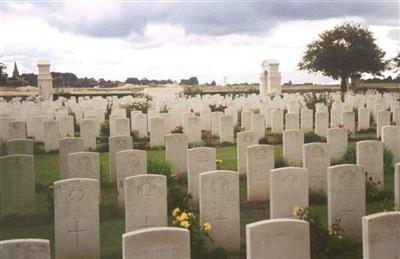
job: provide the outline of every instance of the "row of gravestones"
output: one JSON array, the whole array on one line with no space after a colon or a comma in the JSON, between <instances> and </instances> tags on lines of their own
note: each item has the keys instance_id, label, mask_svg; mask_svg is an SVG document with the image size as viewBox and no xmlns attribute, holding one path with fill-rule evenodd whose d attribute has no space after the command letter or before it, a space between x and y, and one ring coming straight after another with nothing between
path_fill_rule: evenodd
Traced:
<instances>
[{"instance_id":1,"label":"row of gravestones","mask_svg":"<svg viewBox=\"0 0 400 259\"><path fill-rule=\"evenodd\" d=\"M201 129L211 128L212 134L220 137L220 142L234 142L234 127L238 121L237 108L229 107L224 112L200 112L200 116L194 116L194 113L186 113L180 111L169 114L156 112L144 114L140 111L132 111L130 122L124 109L116 108L110 116L110 136L123 135L130 135L131 131L137 131L140 137L147 137L147 130L152 133L150 146L165 146L164 135L168 134L171 129L177 125L171 125L172 118L183 116L184 129L189 138L189 143L196 143L201 141ZM45 141L45 151L58 150L57 137L74 136L74 117L65 112L55 116L57 120L49 120L49 116L37 115L27 120L26 125L21 121L15 121L9 116L0 118L3 125L10 126L3 129L3 139L25 138L28 133L38 141ZM284 129L301 129L306 132L314 130L314 111L309 109L301 109L297 106L287 106L288 112L283 120L284 112L277 107L266 107L264 111L259 114L254 114L249 110L242 110L241 115L241 127L245 130L257 131L260 139L265 136L265 128L271 127L272 133L281 134ZM340 125L354 133L356 128L355 113L346 108L333 107L329 113L326 105L318 105L315 114L315 133L326 138L328 127L336 127ZM94 116L88 112L84 118L77 120L81 128L81 135L85 140L85 148L94 150L96 146L96 138L99 134L100 123L105 119L103 111L101 116ZM381 128L391 124L391 117L396 124L400 124L400 107L392 106L390 111L386 110L387 106L382 104L376 104L372 110L377 124L377 137L381 137ZM370 108L360 107L358 111L357 130L370 128ZM206 123L210 125L205 127Z\"/></svg>"},{"instance_id":2,"label":"row of gravestones","mask_svg":"<svg viewBox=\"0 0 400 259\"><path fill-rule=\"evenodd\" d=\"M277 219L260 221L246 225L247 258L310 258L310 240L309 225L307 221L292 219ZM170 227L154 227L131 232L123 235L123 259L159 258L190 258L190 236L188 230ZM396 258L400 255L398 243L399 237L400 212L385 212L367 216L362 218L363 234L363 252L364 258ZM17 239L13 240L0 241L0 256L4 259L27 258L50 259L50 245L48 240L34 239ZM91 254L89 258L99 258L99 254ZM80 230L83 234L85 230Z\"/></svg>"},{"instance_id":3,"label":"row of gravestones","mask_svg":"<svg viewBox=\"0 0 400 259\"><path fill-rule=\"evenodd\" d=\"M302 130L289 130L284 132L283 139L283 154L291 166L303 166L310 169L310 187L326 191L326 180L323 175L330 163L330 158L338 160L347 150L347 132L344 128L328 129L328 144L316 143L305 145ZM99 180L99 154L92 152L84 152L84 140L80 138L64 138L59 140L60 152L60 175L61 179L76 177L87 177ZM189 190L194 189L193 193L197 193L197 175L201 170L195 173L191 173L195 167L194 157L209 156L209 165L201 171L215 170L215 150L204 148L192 149L187 152L188 142L186 135L182 134L171 134L166 136L167 147L166 152L166 159L170 164L173 171L180 174L188 171ZM237 157L239 173L250 172L258 168L256 160L252 157L271 157L267 159L260 159L259 162L268 168L273 168L273 147L261 146L251 149L247 148L257 144L257 134L253 132L242 132L238 134ZM366 141L358 143L357 163L363 166L370 177L381 186L383 186L383 144L378 141ZM127 136L116 136L110 138L110 172L111 180L121 182L125 176L130 174L130 168L135 167L138 159L129 160L129 151L123 158L117 159L117 152L132 149L132 138ZM383 141L395 156L395 162L399 162L398 157L398 149L400 130L398 126L385 126L383 132ZM33 154L32 140L9 140L6 145L8 154ZM263 186L258 173L248 175L248 196L259 196ZM82 169L68 171L68 164L72 164L74 168ZM92 164L91 169L85 168ZM117 165L122 168L117 171ZM140 156L145 157L145 152ZM119 171L121 176L117 177ZM142 172L146 171L144 167Z\"/></svg>"},{"instance_id":4,"label":"row of gravestones","mask_svg":"<svg viewBox=\"0 0 400 259\"><path fill-rule=\"evenodd\" d=\"M347 140L346 129L329 129L328 138L328 143L314 143L306 144L300 143L296 145L298 138L292 131L285 131L284 138L284 156L292 163L295 159L291 157L298 157L297 162L290 165L297 166L302 166L309 169L310 175L309 184L312 189L326 191L326 180L323 173L330 164L330 160L340 158L347 150ZM209 148L194 148L187 151L187 137L182 134L171 134L166 137L167 146L166 151L166 159L172 167L172 171L181 174L187 172L189 181L189 192L197 193L197 175L201 172L215 170L215 149ZM262 172L256 172L263 168L274 168L274 151L273 146L263 145L257 145L257 137L255 132L243 132L238 134L237 154L239 173L247 172L249 200L254 200L253 196L266 196L257 193L266 188L262 181ZM99 171L99 154L94 152L84 152L83 138L64 138L59 140L60 152L60 178L86 177L100 180ZM132 175L132 167L137 171L138 165L144 165L140 172L146 172L146 163L138 163L146 157L146 152L137 150L120 154L121 158L116 158L119 151L132 149L132 138L124 136L110 137L110 174L113 180L117 178L120 183L128 175ZM383 171L383 144L379 141L362 141L357 144L357 164L362 165L370 178L380 186L384 186ZM33 155L33 141L28 139L6 141L7 155L18 154ZM207 166L197 170L196 159L208 161ZM396 142L396 138L388 139L384 143L389 146ZM70 163L75 170L68 171L68 167ZM288 154L287 150L296 151ZM131 159L131 153L136 155ZM198 195L194 194L195 200ZM396 128L392 126L387 129ZM120 169L116 170L118 164Z\"/></svg>"},{"instance_id":5,"label":"row of gravestones","mask_svg":"<svg viewBox=\"0 0 400 259\"><path fill-rule=\"evenodd\" d=\"M200 220L211 222L215 229L212 236L216 243L230 250L237 250L239 246L239 192L238 177L237 173L227 172L202 173L199 179ZM357 222L365 213L365 178L363 169L359 166L353 165L343 165L328 168L328 222L333 224L333 219L340 218L345 219L342 223L346 232L351 235L359 235L360 226ZM31 156L25 155L13 155L2 158L3 171L2 186L2 204L3 212L10 213L9 209L19 209L25 212L34 211L34 187L33 160ZM282 168L270 171L270 202L271 218L290 217L293 207L308 207L308 174L307 169L295 168ZM125 188L126 197L137 196L133 200L142 206L130 208L126 200L125 205L128 217L126 221L127 227L130 218L134 218L135 211L140 211L147 215L140 215L137 225L148 226L156 225L155 220L166 218L166 182L156 185L157 179L163 176L144 175L135 177L138 179L142 178L146 180L135 187ZM68 217L67 222L60 224L61 232L65 226L75 223L75 229L63 231L69 233L80 233L79 224L86 224L82 218L78 218L82 213L72 213L71 208L75 202L79 202L91 192L89 187L86 191L82 179L65 180L72 186L63 188L62 181L55 183L55 200L56 230L57 228L57 211L64 211L58 215L68 214L72 219ZM121 162L122 166L132 167L134 164L123 165L125 161L129 161L129 153L135 159L131 160L135 163L141 160L132 151L117 152L117 157L122 155ZM156 193L157 186L164 186L153 201L140 202L139 196L149 198ZM94 214L89 213L87 217L93 219L98 218L98 209L89 204L84 204L83 208L94 208ZM88 180L92 186L98 186L98 180ZM98 196L94 200L99 201L98 191L92 191L91 196ZM66 207L63 201L68 200L73 204ZM122 186L127 185L130 178L125 178ZM56 195L59 189L61 193L66 188L66 194ZM398 169L400 165L396 165L396 178L398 182ZM159 204L149 208L148 204ZM394 187L398 194L398 185ZM157 201L165 204L162 207ZM203 156L195 156L201 160ZM64 213L65 207L69 213ZM156 208L165 208L161 211ZM152 184L150 178L155 180ZM132 215L127 211L133 211ZM155 218L150 216L155 214ZM127 195L133 189L132 193Z\"/></svg>"},{"instance_id":6,"label":"row of gravestones","mask_svg":"<svg viewBox=\"0 0 400 259\"><path fill-rule=\"evenodd\" d=\"M100 258L99 221L99 186L98 181L92 179L76 178L56 182L54 186L55 196L55 236L56 258L69 258L73 257ZM211 234L214 246L221 246L228 250L237 252L240 248L240 232L238 182L238 174L234 172L223 171L201 173L200 180L201 190L207 189L207 192L200 196L200 221L211 221L213 228ZM260 221L248 224L246 228L247 258L310 258L310 241L309 226L306 221L280 218ZM156 223L147 222L149 217L145 216L145 228L128 232L123 235L123 258L190 258L190 239L188 230L166 227L161 227ZM362 224L363 249L365 258L397 258L400 254L398 243L400 236L400 212L387 212L364 216L360 222L355 222L358 226ZM126 186L130 180L137 185L131 186L131 193L142 201L135 201L138 206L125 209L137 209L136 214L140 214L143 207L151 207L156 210L161 201L157 201L162 188L166 194L165 179L161 180L162 176L148 176L136 176L142 179L132 181L135 177L125 179ZM32 258L50 258L50 249L48 240L23 239L0 241L0 256L5 259L23 258L28 255ZM358 170L352 170L336 167L329 171L336 179L334 188L338 188L348 195L357 195L358 190L353 189L355 179L363 173ZM280 179L284 186L289 187L293 184L293 177L287 169L286 172L276 172L276 176ZM352 213L357 209L353 208L343 213ZM338 193L341 199L350 199ZM151 206L144 202L157 202ZM334 204L336 202L327 200L329 204ZM306 170L293 168L288 170ZM346 227L346 231L353 226ZM338 186L343 183L343 188ZM300 175L304 172L296 172Z\"/></svg>"}]
</instances>

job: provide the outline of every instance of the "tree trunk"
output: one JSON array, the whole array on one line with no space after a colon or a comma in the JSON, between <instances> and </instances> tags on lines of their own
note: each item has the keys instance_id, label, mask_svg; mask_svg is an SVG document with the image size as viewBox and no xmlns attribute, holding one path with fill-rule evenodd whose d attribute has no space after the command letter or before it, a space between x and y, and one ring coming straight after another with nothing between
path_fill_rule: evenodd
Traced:
<instances>
[{"instance_id":1,"label":"tree trunk","mask_svg":"<svg viewBox=\"0 0 400 259\"><path fill-rule=\"evenodd\" d=\"M347 76L342 76L341 79L341 84L340 88L341 94L341 98L342 102L344 102L345 96L346 91L347 93Z\"/></svg>"}]
</instances>

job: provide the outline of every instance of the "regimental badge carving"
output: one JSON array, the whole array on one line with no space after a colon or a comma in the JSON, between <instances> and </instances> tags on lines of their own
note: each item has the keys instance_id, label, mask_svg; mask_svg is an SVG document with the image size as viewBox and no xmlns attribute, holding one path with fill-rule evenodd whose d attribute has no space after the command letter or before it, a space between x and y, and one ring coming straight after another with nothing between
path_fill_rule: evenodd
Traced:
<instances>
[{"instance_id":1,"label":"regimental badge carving","mask_svg":"<svg viewBox=\"0 0 400 259\"><path fill-rule=\"evenodd\" d=\"M152 183L146 182L138 185L136 189L138 197L139 196L151 196L155 195L156 189L156 185Z\"/></svg>"},{"instance_id":2,"label":"regimental badge carving","mask_svg":"<svg viewBox=\"0 0 400 259\"><path fill-rule=\"evenodd\" d=\"M197 161L200 162L207 162L209 159L209 155L207 151L199 151L197 154Z\"/></svg>"},{"instance_id":3,"label":"regimental badge carving","mask_svg":"<svg viewBox=\"0 0 400 259\"><path fill-rule=\"evenodd\" d=\"M118 139L116 142L116 148L118 149L122 149L126 147L126 141L123 139Z\"/></svg>"},{"instance_id":4,"label":"regimental badge carving","mask_svg":"<svg viewBox=\"0 0 400 259\"><path fill-rule=\"evenodd\" d=\"M267 151L263 148L257 148L255 152L255 157L257 160L266 159L268 154L267 155Z\"/></svg>"},{"instance_id":5,"label":"regimental badge carving","mask_svg":"<svg viewBox=\"0 0 400 259\"><path fill-rule=\"evenodd\" d=\"M377 146L375 144L369 143L366 147L366 152L369 153L376 153L377 151Z\"/></svg>"},{"instance_id":6,"label":"regimental badge carving","mask_svg":"<svg viewBox=\"0 0 400 259\"><path fill-rule=\"evenodd\" d=\"M127 163L129 168L135 168L139 166L140 165L140 161L136 154L131 154L127 156Z\"/></svg>"},{"instance_id":7,"label":"regimental badge carving","mask_svg":"<svg viewBox=\"0 0 400 259\"><path fill-rule=\"evenodd\" d=\"M348 188L354 186L357 180L357 175L355 171L351 169L349 169L349 170L340 174L340 184L343 186Z\"/></svg>"},{"instance_id":8,"label":"regimental badge carving","mask_svg":"<svg viewBox=\"0 0 400 259\"><path fill-rule=\"evenodd\" d=\"M213 192L224 192L229 190L229 183L228 179L227 179L223 176L214 176L211 181L211 188Z\"/></svg>"},{"instance_id":9,"label":"regimental badge carving","mask_svg":"<svg viewBox=\"0 0 400 259\"><path fill-rule=\"evenodd\" d=\"M17 141L14 145L15 152L19 154L25 151L26 147L25 149L25 144L23 142L19 141Z\"/></svg>"},{"instance_id":10,"label":"regimental badge carving","mask_svg":"<svg viewBox=\"0 0 400 259\"><path fill-rule=\"evenodd\" d=\"M300 184L300 182L298 178L298 176L291 175L287 175L282 178L282 183L283 187L287 189L298 188Z\"/></svg>"},{"instance_id":11,"label":"regimental badge carving","mask_svg":"<svg viewBox=\"0 0 400 259\"><path fill-rule=\"evenodd\" d=\"M244 142L248 143L253 141L253 135L249 134L245 134L244 139L243 137Z\"/></svg>"},{"instance_id":12,"label":"regimental badge carving","mask_svg":"<svg viewBox=\"0 0 400 259\"><path fill-rule=\"evenodd\" d=\"M84 190L83 189L79 187L74 187L68 194L68 199L75 202L79 202L80 201L84 198L85 194Z\"/></svg>"},{"instance_id":13,"label":"regimental badge carving","mask_svg":"<svg viewBox=\"0 0 400 259\"><path fill-rule=\"evenodd\" d=\"M318 146L314 146L311 151L312 156L316 158L320 158L324 156L324 151L322 147Z\"/></svg>"},{"instance_id":14,"label":"regimental badge carving","mask_svg":"<svg viewBox=\"0 0 400 259\"><path fill-rule=\"evenodd\" d=\"M81 156L80 158L79 156L77 163L77 167L80 173L86 173L91 170L92 165L90 157L86 156Z\"/></svg>"}]
</instances>

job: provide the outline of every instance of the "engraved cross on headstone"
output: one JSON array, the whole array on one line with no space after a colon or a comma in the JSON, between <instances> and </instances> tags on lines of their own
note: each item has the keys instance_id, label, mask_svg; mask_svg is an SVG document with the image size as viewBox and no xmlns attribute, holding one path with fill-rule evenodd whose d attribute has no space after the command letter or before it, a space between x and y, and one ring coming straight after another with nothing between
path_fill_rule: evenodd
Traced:
<instances>
[{"instance_id":1,"label":"engraved cross on headstone","mask_svg":"<svg viewBox=\"0 0 400 259\"><path fill-rule=\"evenodd\" d=\"M157 226L155 224L149 225L149 216L148 215L144 216L146 217L145 220L145 225L144 226L142 225L143 226L138 226L138 228L154 227Z\"/></svg>"},{"instance_id":2,"label":"engraved cross on headstone","mask_svg":"<svg viewBox=\"0 0 400 259\"><path fill-rule=\"evenodd\" d=\"M76 246L78 249L79 243L79 233L82 232L86 232L86 229L79 229L78 226L78 221L76 221L75 224L75 228L71 230L68 231L68 233L71 233L76 235L75 240L76 238Z\"/></svg>"},{"instance_id":3,"label":"engraved cross on headstone","mask_svg":"<svg viewBox=\"0 0 400 259\"><path fill-rule=\"evenodd\" d=\"M221 235L222 229L222 221L228 219L228 217L224 216L223 218L222 214L222 210L219 210L219 216L214 219L215 220L219 222L219 235Z\"/></svg>"}]
</instances>

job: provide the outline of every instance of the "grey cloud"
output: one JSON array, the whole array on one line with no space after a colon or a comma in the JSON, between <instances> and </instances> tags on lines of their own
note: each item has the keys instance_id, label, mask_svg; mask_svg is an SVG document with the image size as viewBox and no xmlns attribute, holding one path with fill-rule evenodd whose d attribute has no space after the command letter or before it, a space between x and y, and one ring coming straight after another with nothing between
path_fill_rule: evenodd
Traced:
<instances>
[{"instance_id":1,"label":"grey cloud","mask_svg":"<svg viewBox=\"0 0 400 259\"><path fill-rule=\"evenodd\" d=\"M291 2L287 1L277 2L195 2L156 3L152 1L136 3L120 3L123 7L119 13L111 13L99 22L92 23L82 19L65 19L63 12L63 6L58 3L36 3L36 7L39 13L48 18L49 24L74 33L97 37L126 37L132 34L142 35L147 23L160 22L165 22L182 25L189 34L224 35L234 33L268 33L269 29L281 22L291 20L311 20L350 16L356 16L365 19L368 24L383 24L395 26L399 26L399 6L397 2L389 3L352 1L348 2Z\"/></svg>"}]
</instances>

